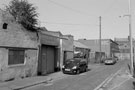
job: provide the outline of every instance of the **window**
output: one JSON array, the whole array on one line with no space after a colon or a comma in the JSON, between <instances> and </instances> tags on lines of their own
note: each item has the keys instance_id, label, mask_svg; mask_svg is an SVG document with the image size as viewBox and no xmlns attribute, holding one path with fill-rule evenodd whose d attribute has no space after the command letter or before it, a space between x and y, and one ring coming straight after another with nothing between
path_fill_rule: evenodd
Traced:
<instances>
[{"instance_id":1,"label":"window","mask_svg":"<svg viewBox=\"0 0 135 90\"><path fill-rule=\"evenodd\" d=\"M3 29L7 29L7 25L9 24L5 23L3 25Z\"/></svg>"},{"instance_id":2,"label":"window","mask_svg":"<svg viewBox=\"0 0 135 90\"><path fill-rule=\"evenodd\" d=\"M24 64L24 55L25 51L21 49L9 49L9 54L8 65L13 65L20 64Z\"/></svg>"}]
</instances>

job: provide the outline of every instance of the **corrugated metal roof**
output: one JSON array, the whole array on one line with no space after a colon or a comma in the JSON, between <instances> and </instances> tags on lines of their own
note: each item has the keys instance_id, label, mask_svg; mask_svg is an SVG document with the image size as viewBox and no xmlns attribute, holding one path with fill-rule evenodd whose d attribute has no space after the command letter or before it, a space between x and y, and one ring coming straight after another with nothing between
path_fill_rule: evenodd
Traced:
<instances>
[{"instance_id":1,"label":"corrugated metal roof","mask_svg":"<svg viewBox=\"0 0 135 90\"><path fill-rule=\"evenodd\" d=\"M89 49L90 48L85 45L77 41L74 41L74 46L76 47Z\"/></svg>"}]
</instances>

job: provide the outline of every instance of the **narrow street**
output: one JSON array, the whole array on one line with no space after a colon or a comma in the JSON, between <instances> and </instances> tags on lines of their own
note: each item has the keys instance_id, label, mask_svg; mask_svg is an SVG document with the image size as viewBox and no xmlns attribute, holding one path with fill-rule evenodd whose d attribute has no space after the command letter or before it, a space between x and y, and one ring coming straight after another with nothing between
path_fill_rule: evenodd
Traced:
<instances>
[{"instance_id":1,"label":"narrow street","mask_svg":"<svg viewBox=\"0 0 135 90\"><path fill-rule=\"evenodd\" d=\"M112 74L116 73L116 72L122 68L125 69L126 66L127 68L127 61L120 61L118 62L114 65L102 65L94 70L90 70L84 73L82 73L78 75L68 75L68 76L58 80L53 80L55 81L50 82L47 84L42 84L35 86L24 89L22 90L93 90L99 85L108 77Z\"/></svg>"}]
</instances>

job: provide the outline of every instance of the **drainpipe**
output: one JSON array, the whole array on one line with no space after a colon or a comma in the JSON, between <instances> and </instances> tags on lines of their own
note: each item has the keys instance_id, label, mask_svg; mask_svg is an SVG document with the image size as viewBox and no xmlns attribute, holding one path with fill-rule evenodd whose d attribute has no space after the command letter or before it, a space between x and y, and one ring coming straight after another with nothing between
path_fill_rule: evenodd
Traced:
<instances>
[{"instance_id":1,"label":"drainpipe","mask_svg":"<svg viewBox=\"0 0 135 90\"><path fill-rule=\"evenodd\" d=\"M41 38L39 34L39 31L36 32L37 36L37 41L38 45L37 49L38 47L37 54L37 60L38 58L37 63L37 75L38 73L40 66L39 68L40 61L39 63L40 58L40 54L41 46L40 38Z\"/></svg>"},{"instance_id":2,"label":"drainpipe","mask_svg":"<svg viewBox=\"0 0 135 90\"><path fill-rule=\"evenodd\" d=\"M62 43L62 41L63 43L62 38L60 38L60 70L62 68L63 62L63 48Z\"/></svg>"}]
</instances>

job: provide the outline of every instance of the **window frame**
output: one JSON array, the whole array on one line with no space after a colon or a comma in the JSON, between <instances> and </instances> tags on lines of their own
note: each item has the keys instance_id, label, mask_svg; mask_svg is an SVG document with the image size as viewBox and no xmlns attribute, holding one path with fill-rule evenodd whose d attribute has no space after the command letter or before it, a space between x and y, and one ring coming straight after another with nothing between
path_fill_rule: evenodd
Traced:
<instances>
[{"instance_id":1,"label":"window frame","mask_svg":"<svg viewBox=\"0 0 135 90\"><path fill-rule=\"evenodd\" d=\"M26 63L25 53L25 49L21 48L9 48L8 51L8 64L7 62L8 67L17 66L24 66ZM10 53L9 55L10 51L11 50L18 50L19 52L19 50L24 52L24 59L23 63L13 64L9 64L9 57Z\"/></svg>"}]
</instances>

